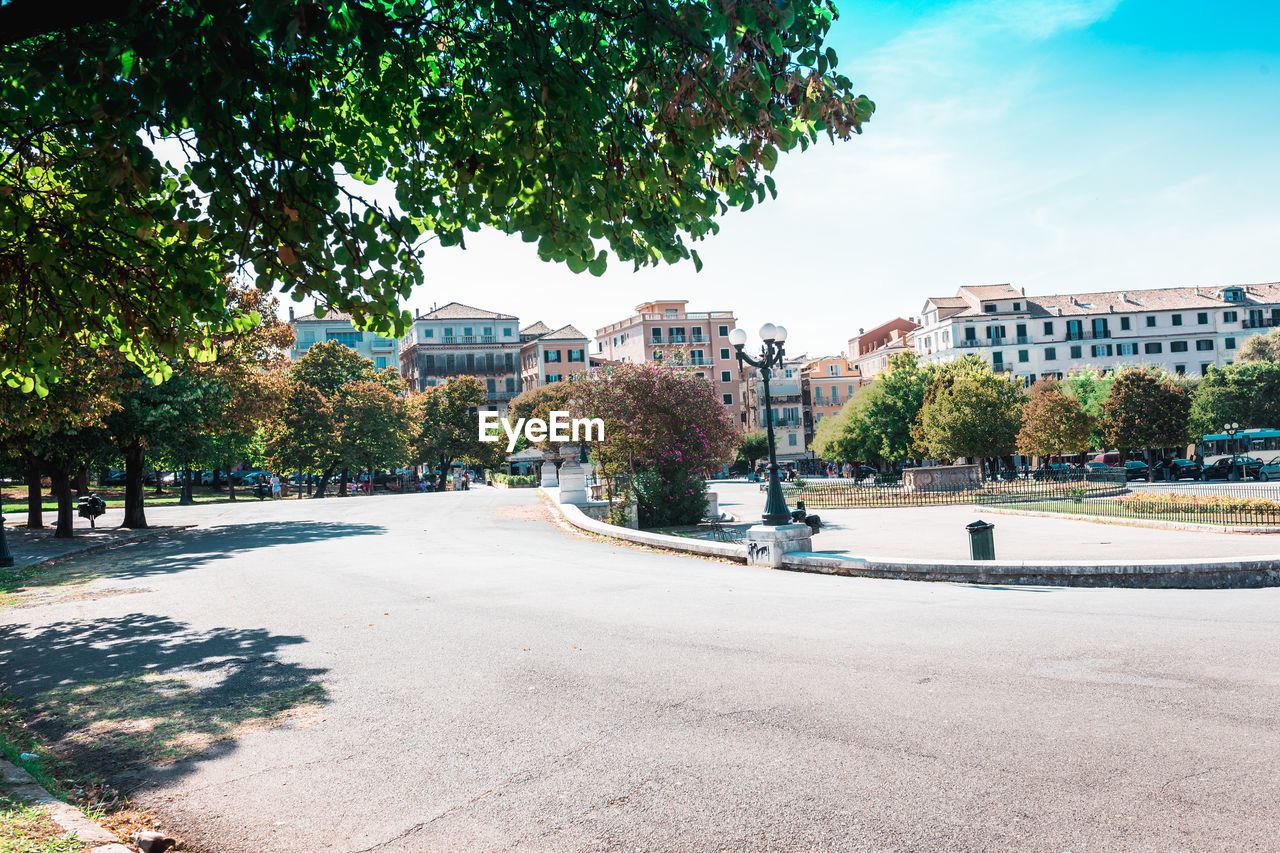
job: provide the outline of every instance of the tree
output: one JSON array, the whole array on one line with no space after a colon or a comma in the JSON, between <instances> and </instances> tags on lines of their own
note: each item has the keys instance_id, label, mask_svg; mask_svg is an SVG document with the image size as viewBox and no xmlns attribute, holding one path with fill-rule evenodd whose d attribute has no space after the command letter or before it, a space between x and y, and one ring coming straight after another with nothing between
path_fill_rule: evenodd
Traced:
<instances>
[{"instance_id":1,"label":"tree","mask_svg":"<svg viewBox=\"0 0 1280 853\"><path fill-rule=\"evenodd\" d=\"M1014 452L1022 420L1022 404L1025 396L1020 382L992 372L985 362L966 358L946 365L934 380L920 413L917 435L920 446L931 456L945 458L967 457L977 459L994 459Z\"/></svg>"},{"instance_id":2,"label":"tree","mask_svg":"<svg viewBox=\"0 0 1280 853\"><path fill-rule=\"evenodd\" d=\"M339 452L344 464L349 464L369 473L371 494L374 472L379 469L400 467L410 461L411 445L417 428L408 400L389 389L384 383L377 381L353 382L343 388L334 405L334 412L338 427Z\"/></svg>"},{"instance_id":3,"label":"tree","mask_svg":"<svg viewBox=\"0 0 1280 853\"><path fill-rule=\"evenodd\" d=\"M1094 418L1084 411L1079 401L1063 392L1058 382L1049 381L1036 384L1023 407L1021 428L1017 437L1017 449L1022 455L1047 457L1057 454L1073 454L1083 452L1089 448L1091 435L1096 426Z\"/></svg>"},{"instance_id":4,"label":"tree","mask_svg":"<svg viewBox=\"0 0 1280 853\"><path fill-rule=\"evenodd\" d=\"M865 400L852 410L861 413L860 422L855 422L862 434L861 443L868 453L867 458L878 461L899 462L920 455L913 433L913 427L923 406L926 389L931 386L936 369L933 365L921 365L914 353L906 352L893 357L890 361L889 369L881 373L869 387L859 390L857 396L865 396Z\"/></svg>"},{"instance_id":5,"label":"tree","mask_svg":"<svg viewBox=\"0 0 1280 853\"><path fill-rule=\"evenodd\" d=\"M1211 368L1198 384L1192 396L1190 411L1191 432L1194 436L1221 432L1225 424L1235 422L1246 428L1273 428L1280 423L1280 362L1256 361Z\"/></svg>"},{"instance_id":6,"label":"tree","mask_svg":"<svg viewBox=\"0 0 1280 853\"><path fill-rule=\"evenodd\" d=\"M830 0L703 2L699 0L581 0L300 3L271 0L239 5L207 0L167 3L115 0L50 7L28 0L0 4L0 234L18 236L0 247L0 372L47 379L58 343L80 333L117 347L153 374L227 314L221 283L226 258L257 274L261 290L277 287L351 313L359 325L399 336L411 319L395 305L424 279L423 242L463 246L465 233L488 225L536 244L539 257L600 274L609 254L638 266L698 257L689 244L717 230L715 218L734 206L744 211L777 191L771 174L780 152L858 133L875 106L834 69L837 56L823 41L836 13ZM394 186L395 205L379 203L365 187L382 182ZM180 151L166 162L161 145Z\"/></svg>"},{"instance_id":7,"label":"tree","mask_svg":"<svg viewBox=\"0 0 1280 853\"><path fill-rule=\"evenodd\" d=\"M1148 367L1132 367L1121 370L1116 376L1109 395L1102 405L1101 427L1108 445L1116 447L1123 461L1130 449L1144 449L1150 477L1154 472L1153 449L1182 445L1187 443L1191 396L1188 388L1171 380L1167 374Z\"/></svg>"},{"instance_id":8,"label":"tree","mask_svg":"<svg viewBox=\"0 0 1280 853\"><path fill-rule=\"evenodd\" d=\"M769 445L767 432L763 430L756 430L743 435L738 450L737 464L745 465L748 471L753 470L758 460L765 458L769 452Z\"/></svg>"},{"instance_id":9,"label":"tree","mask_svg":"<svg viewBox=\"0 0 1280 853\"><path fill-rule=\"evenodd\" d=\"M1273 329L1272 331L1262 335L1255 335L1248 338L1241 347L1236 358L1236 363L1249 362L1263 362L1280 363L1280 329Z\"/></svg>"},{"instance_id":10,"label":"tree","mask_svg":"<svg viewBox=\"0 0 1280 853\"><path fill-rule=\"evenodd\" d=\"M1104 375L1090 367L1086 367L1061 380L1061 386L1066 394L1077 400L1085 413L1094 419L1095 427L1091 434L1089 446L1094 449L1104 449L1108 443L1100 426L1103 412L1103 405L1110 393L1115 380L1114 374Z\"/></svg>"},{"instance_id":11,"label":"tree","mask_svg":"<svg viewBox=\"0 0 1280 853\"><path fill-rule=\"evenodd\" d=\"M487 392L484 384L476 377L452 377L443 384L428 388L409 399L418 425L418 436L414 446L413 457L417 462L426 464L439 474L436 485L437 491L444 491L449 471L455 461L464 460L490 466L497 464L505 448L500 442L492 443L480 441L478 409L486 404Z\"/></svg>"},{"instance_id":12,"label":"tree","mask_svg":"<svg viewBox=\"0 0 1280 853\"><path fill-rule=\"evenodd\" d=\"M696 523L705 515L705 478L734 458L741 436L715 393L712 385L688 368L664 363L625 363L575 376L570 384L574 417L599 418L604 422L604 440L590 444L590 455L612 495L613 479L619 474L627 474L635 485L641 526Z\"/></svg>"}]
</instances>

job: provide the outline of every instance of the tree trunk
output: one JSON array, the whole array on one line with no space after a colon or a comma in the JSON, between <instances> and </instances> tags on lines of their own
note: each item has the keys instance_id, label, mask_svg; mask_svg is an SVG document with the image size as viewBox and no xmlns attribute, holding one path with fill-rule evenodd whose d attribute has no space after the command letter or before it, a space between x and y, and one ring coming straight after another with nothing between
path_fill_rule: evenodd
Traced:
<instances>
[{"instance_id":1,"label":"tree trunk","mask_svg":"<svg viewBox=\"0 0 1280 853\"><path fill-rule=\"evenodd\" d=\"M74 532L74 522L71 475L70 469L64 465L51 470L52 489L56 495L58 503L57 516L57 526L54 534L54 538L73 538Z\"/></svg>"},{"instance_id":2,"label":"tree trunk","mask_svg":"<svg viewBox=\"0 0 1280 853\"><path fill-rule=\"evenodd\" d=\"M158 466L155 470L155 476L156 480L154 494L158 495L162 494L162 484L163 472Z\"/></svg>"},{"instance_id":3,"label":"tree trunk","mask_svg":"<svg viewBox=\"0 0 1280 853\"><path fill-rule=\"evenodd\" d=\"M314 473L309 472L306 477L306 489L307 497L309 498L313 496L314 484Z\"/></svg>"},{"instance_id":4,"label":"tree trunk","mask_svg":"<svg viewBox=\"0 0 1280 853\"><path fill-rule=\"evenodd\" d=\"M28 497L28 505L27 528L32 529L43 529L43 499L41 485L41 468L40 461L35 455L25 451L23 455L26 466L26 474Z\"/></svg>"},{"instance_id":5,"label":"tree trunk","mask_svg":"<svg viewBox=\"0 0 1280 853\"><path fill-rule=\"evenodd\" d=\"M1155 465L1154 458L1154 451L1150 449L1146 449L1145 455L1148 468L1147 475L1147 481L1150 483L1155 481L1155 473L1154 469Z\"/></svg>"},{"instance_id":6,"label":"tree trunk","mask_svg":"<svg viewBox=\"0 0 1280 853\"><path fill-rule=\"evenodd\" d=\"M182 478L181 491L179 505L190 505L194 503L191 490L192 469L188 466L184 466L182 470Z\"/></svg>"},{"instance_id":7,"label":"tree trunk","mask_svg":"<svg viewBox=\"0 0 1280 853\"><path fill-rule=\"evenodd\" d=\"M220 466L215 466L212 471L211 489L215 491L220 491L222 488L222 470Z\"/></svg>"},{"instance_id":8,"label":"tree trunk","mask_svg":"<svg viewBox=\"0 0 1280 853\"><path fill-rule=\"evenodd\" d=\"M340 496L344 497L348 495L349 477L349 469L344 467L342 470L340 481Z\"/></svg>"},{"instance_id":9,"label":"tree trunk","mask_svg":"<svg viewBox=\"0 0 1280 853\"><path fill-rule=\"evenodd\" d=\"M447 490L448 478L448 471L451 466L452 459L442 458L436 485L436 491L443 492Z\"/></svg>"},{"instance_id":10,"label":"tree trunk","mask_svg":"<svg viewBox=\"0 0 1280 853\"><path fill-rule=\"evenodd\" d=\"M316 485L316 490L313 497L319 499L324 498L329 480L334 470L330 468L323 471L320 475Z\"/></svg>"},{"instance_id":11,"label":"tree trunk","mask_svg":"<svg viewBox=\"0 0 1280 853\"><path fill-rule=\"evenodd\" d=\"M134 444L125 449L126 471L125 500L124 517L121 527L133 529L144 529L148 527L145 516L144 503L145 496L143 478L145 458L145 452L140 444ZM157 485L159 482L159 471L157 471Z\"/></svg>"},{"instance_id":12,"label":"tree trunk","mask_svg":"<svg viewBox=\"0 0 1280 853\"><path fill-rule=\"evenodd\" d=\"M87 464L82 466L77 473L74 480L74 486L77 499L78 498L87 494L89 487L88 480L89 468Z\"/></svg>"},{"instance_id":13,"label":"tree trunk","mask_svg":"<svg viewBox=\"0 0 1280 853\"><path fill-rule=\"evenodd\" d=\"M226 479L228 490L228 500L232 502L236 501L236 497L234 483L232 477L232 467L230 463L226 467Z\"/></svg>"}]
</instances>

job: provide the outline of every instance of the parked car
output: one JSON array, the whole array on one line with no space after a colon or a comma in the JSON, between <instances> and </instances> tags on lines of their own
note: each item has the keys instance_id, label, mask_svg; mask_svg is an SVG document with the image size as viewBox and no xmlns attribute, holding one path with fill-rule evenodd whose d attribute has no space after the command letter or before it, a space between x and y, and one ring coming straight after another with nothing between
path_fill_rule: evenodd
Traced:
<instances>
[{"instance_id":1,"label":"parked car","mask_svg":"<svg viewBox=\"0 0 1280 853\"><path fill-rule=\"evenodd\" d=\"M1237 457L1220 459L1210 465L1203 468L1202 479L1207 480L1230 480L1233 471L1244 478L1259 479L1262 466L1261 460L1251 457L1237 456Z\"/></svg>"},{"instance_id":2,"label":"parked car","mask_svg":"<svg viewBox=\"0 0 1280 853\"><path fill-rule=\"evenodd\" d=\"M1197 480L1201 479L1202 473L1201 467L1196 461L1185 459L1167 459L1157 463L1155 469L1157 479L1174 481L1184 479Z\"/></svg>"},{"instance_id":3,"label":"parked car","mask_svg":"<svg viewBox=\"0 0 1280 853\"><path fill-rule=\"evenodd\" d=\"M1132 460L1125 463L1126 476L1126 480L1130 480L1147 479L1149 471L1148 465L1140 461Z\"/></svg>"},{"instance_id":4,"label":"parked car","mask_svg":"<svg viewBox=\"0 0 1280 853\"><path fill-rule=\"evenodd\" d=\"M1095 459L1085 463L1084 467L1087 473L1097 473L1109 470L1109 466L1104 462Z\"/></svg>"},{"instance_id":5,"label":"parked car","mask_svg":"<svg viewBox=\"0 0 1280 853\"><path fill-rule=\"evenodd\" d=\"M1113 451L1095 454L1088 464L1097 463L1107 467L1119 467L1122 463L1119 452Z\"/></svg>"},{"instance_id":6,"label":"parked car","mask_svg":"<svg viewBox=\"0 0 1280 853\"><path fill-rule=\"evenodd\" d=\"M1085 467L1064 463L1050 463L1039 467L1032 472L1032 478L1036 480L1065 480L1079 478L1085 471Z\"/></svg>"},{"instance_id":7,"label":"parked car","mask_svg":"<svg viewBox=\"0 0 1280 853\"><path fill-rule=\"evenodd\" d=\"M1259 470L1258 479L1263 481L1280 480L1280 455L1264 463Z\"/></svg>"},{"instance_id":8,"label":"parked car","mask_svg":"<svg viewBox=\"0 0 1280 853\"><path fill-rule=\"evenodd\" d=\"M100 482L100 486L118 486L125 485L126 481L126 472L122 470L109 470L105 476L101 477Z\"/></svg>"}]
</instances>

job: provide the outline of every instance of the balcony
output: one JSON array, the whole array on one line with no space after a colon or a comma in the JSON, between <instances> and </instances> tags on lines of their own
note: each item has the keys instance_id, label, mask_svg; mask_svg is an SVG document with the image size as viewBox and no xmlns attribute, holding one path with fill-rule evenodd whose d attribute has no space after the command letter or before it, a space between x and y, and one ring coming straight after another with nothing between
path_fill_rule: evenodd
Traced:
<instances>
[{"instance_id":1,"label":"balcony","mask_svg":"<svg viewBox=\"0 0 1280 853\"><path fill-rule=\"evenodd\" d=\"M1243 329L1267 328L1280 326L1280 318L1273 317L1271 318L1245 319L1241 324Z\"/></svg>"},{"instance_id":2,"label":"balcony","mask_svg":"<svg viewBox=\"0 0 1280 853\"><path fill-rule=\"evenodd\" d=\"M692 366L708 366L712 363L704 357L690 357L686 363Z\"/></svg>"},{"instance_id":3,"label":"balcony","mask_svg":"<svg viewBox=\"0 0 1280 853\"><path fill-rule=\"evenodd\" d=\"M704 343L708 342L708 338L701 334L691 334L689 337L689 341L692 343Z\"/></svg>"},{"instance_id":4,"label":"balcony","mask_svg":"<svg viewBox=\"0 0 1280 853\"><path fill-rule=\"evenodd\" d=\"M1066 336L1065 341L1072 341L1110 339L1112 335L1110 330L1094 331L1088 331L1082 330L1076 331L1068 330Z\"/></svg>"},{"instance_id":5,"label":"balcony","mask_svg":"<svg viewBox=\"0 0 1280 853\"><path fill-rule=\"evenodd\" d=\"M446 345L471 344L493 344L498 342L496 336L490 335L477 336L473 335L471 336L445 336L441 338L441 344ZM514 346L517 342L513 340L509 342Z\"/></svg>"}]
</instances>

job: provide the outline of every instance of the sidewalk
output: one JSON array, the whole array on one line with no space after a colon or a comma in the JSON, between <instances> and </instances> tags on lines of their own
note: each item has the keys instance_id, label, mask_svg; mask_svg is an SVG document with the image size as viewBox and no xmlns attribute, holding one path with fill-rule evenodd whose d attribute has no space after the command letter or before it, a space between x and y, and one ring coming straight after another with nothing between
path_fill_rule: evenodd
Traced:
<instances>
[{"instance_id":1,"label":"sidewalk","mask_svg":"<svg viewBox=\"0 0 1280 853\"><path fill-rule=\"evenodd\" d=\"M89 528L87 521L78 518L73 538L67 539L54 538L54 526L34 530L6 523L5 532L9 547L15 559L15 568L22 568L38 564L108 549L131 542L146 540L162 536L195 523L194 519L186 524L154 527L140 530L123 529L116 526Z\"/></svg>"}]
</instances>

